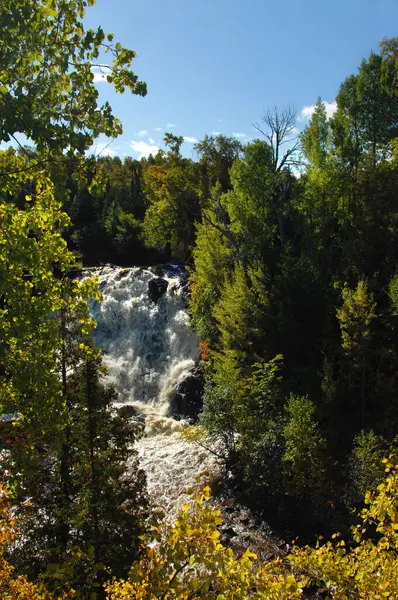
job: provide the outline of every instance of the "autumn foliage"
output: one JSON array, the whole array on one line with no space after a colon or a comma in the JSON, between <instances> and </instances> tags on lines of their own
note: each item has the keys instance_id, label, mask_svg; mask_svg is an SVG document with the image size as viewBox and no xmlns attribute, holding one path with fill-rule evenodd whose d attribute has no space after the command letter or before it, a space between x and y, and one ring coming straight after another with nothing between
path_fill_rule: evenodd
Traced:
<instances>
[{"instance_id":1,"label":"autumn foliage","mask_svg":"<svg viewBox=\"0 0 398 600\"><path fill-rule=\"evenodd\" d=\"M200 344L200 358L203 360L208 360L210 355L209 352L209 346L208 342L204 341L201 341Z\"/></svg>"},{"instance_id":2,"label":"autumn foliage","mask_svg":"<svg viewBox=\"0 0 398 600\"><path fill-rule=\"evenodd\" d=\"M319 542L316 547L294 547L290 555L269 561L262 561L249 550L237 555L221 543L219 528L222 522L220 511L212 507L209 501L210 491L208 487L192 497L192 501L181 508L174 523L168 523L157 515L152 517L152 528L143 539L141 558L133 563L127 579L114 579L105 586L106 599L111 600L178 600L212 599L223 600L242 600L249 598L260 600L293 600L297 598L320 598L335 600L372 600L393 599L398 597L398 466L385 459L386 478L373 493L367 492L365 500L366 507L361 514L361 523L353 529L353 540L348 544L337 534L326 544ZM23 575L17 576L14 569L5 558L6 548L16 540L15 520L10 516L10 498L5 489L0 488L0 597L5 600L45 600L49 598L45 590L32 583ZM73 592L68 592L63 598L80 598Z\"/></svg>"},{"instance_id":3,"label":"autumn foliage","mask_svg":"<svg viewBox=\"0 0 398 600\"><path fill-rule=\"evenodd\" d=\"M220 543L220 534L217 528L222 522L220 511L211 507L207 501L210 495L210 490L207 486L200 495L194 495L192 505L187 504L182 507L174 524L170 525L163 522L155 523L148 539L143 558L132 566L128 580L114 580L106 587L109 600L124 600L128 598L139 600L176 599L187 600L196 598L225 600L234 598L236 600L248 598L276 600L300 598L301 582L297 581L289 564L283 564L281 560L266 562L259 562L256 555L248 550L239 556L235 556L233 551Z\"/></svg>"},{"instance_id":4,"label":"autumn foliage","mask_svg":"<svg viewBox=\"0 0 398 600\"><path fill-rule=\"evenodd\" d=\"M14 529L15 522L10 513L10 496L6 489L0 485L0 597L4 600L44 600L48 598L48 595L40 590L35 584L28 581L26 575L16 575L13 566L8 563L5 557L6 549L15 542L16 537L16 533Z\"/></svg>"}]
</instances>

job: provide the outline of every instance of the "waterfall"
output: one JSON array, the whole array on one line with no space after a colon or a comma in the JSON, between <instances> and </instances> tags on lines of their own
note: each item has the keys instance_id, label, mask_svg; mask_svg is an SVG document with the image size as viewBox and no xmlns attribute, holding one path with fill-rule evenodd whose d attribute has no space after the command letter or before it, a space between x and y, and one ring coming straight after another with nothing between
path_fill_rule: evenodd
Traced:
<instances>
[{"instance_id":1,"label":"waterfall","mask_svg":"<svg viewBox=\"0 0 398 600\"><path fill-rule=\"evenodd\" d=\"M151 268L123 268L107 266L85 270L84 276L98 276L99 286L104 298L102 303L91 303L91 312L98 325L93 336L96 344L104 353L104 363L108 368L107 381L118 391L119 403L133 405L146 419L145 437L139 441L138 446L142 467L146 470L149 490L157 503L164 507L169 506L181 497L199 472L213 466L214 460L206 451L183 441L180 436L181 423L169 416L170 404L178 385L191 373L199 357L199 342L196 333L190 329L186 306L183 273L181 268L170 265L162 267L161 271Z\"/></svg>"}]
</instances>

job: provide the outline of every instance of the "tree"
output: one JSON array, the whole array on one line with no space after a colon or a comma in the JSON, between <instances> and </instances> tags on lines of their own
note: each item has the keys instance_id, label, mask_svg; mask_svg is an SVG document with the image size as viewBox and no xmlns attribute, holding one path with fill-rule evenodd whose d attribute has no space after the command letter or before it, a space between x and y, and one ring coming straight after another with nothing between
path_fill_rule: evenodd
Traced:
<instances>
[{"instance_id":1,"label":"tree","mask_svg":"<svg viewBox=\"0 0 398 600\"><path fill-rule=\"evenodd\" d=\"M253 261L272 256L277 221L276 208L273 203L274 187L274 180L272 170L272 155L269 146L265 143L258 140L246 146L242 159L235 162L230 172L232 189L221 196L221 203L227 213L229 222L228 229L239 251L238 258L240 263L246 266Z\"/></svg>"},{"instance_id":2,"label":"tree","mask_svg":"<svg viewBox=\"0 0 398 600\"><path fill-rule=\"evenodd\" d=\"M373 492L368 491L365 496L365 507L361 514L361 522L352 529L355 545L348 544L340 538L340 534L335 534L332 541L324 544L319 540L316 548L295 548L290 558L297 569L305 572L309 575L308 588L312 585L322 589L327 596L344 600L359 600L364 597L373 600L396 597L398 593L398 579L397 575L398 561L397 557L398 541L397 510L398 471L393 462L383 458L385 469L385 479Z\"/></svg>"},{"instance_id":3,"label":"tree","mask_svg":"<svg viewBox=\"0 0 398 600\"><path fill-rule=\"evenodd\" d=\"M203 340L215 342L219 336L212 310L220 296L221 290L233 266L236 247L233 239L230 235L224 219L226 212L221 203L221 188L219 184L212 189L211 196L208 202L209 206L202 211L202 222L196 224L196 237L193 252L194 269L190 272L191 284L191 294L189 300L190 312L193 324Z\"/></svg>"},{"instance_id":4,"label":"tree","mask_svg":"<svg viewBox=\"0 0 398 600\"><path fill-rule=\"evenodd\" d=\"M318 97L313 114L308 125L301 136L301 142L305 157L309 161L312 168L322 170L326 165L326 161L329 145L330 128L327 117L325 103Z\"/></svg>"},{"instance_id":5,"label":"tree","mask_svg":"<svg viewBox=\"0 0 398 600\"><path fill-rule=\"evenodd\" d=\"M165 142L171 149L166 158L161 164L148 166L143 172L145 201L147 205L143 226L144 239L147 245L184 259L188 257L194 237L195 222L200 219L200 207L197 186L197 172L196 165L190 160L180 158L180 147L184 138L169 134L165 134Z\"/></svg>"},{"instance_id":6,"label":"tree","mask_svg":"<svg viewBox=\"0 0 398 600\"><path fill-rule=\"evenodd\" d=\"M146 87L130 69L135 53L115 42L113 34L106 35L101 27L85 31L83 20L86 8L95 4L95 0L4 0L0 17L1 44L0 61L0 141L8 141L21 133L34 143L40 155L50 153L45 160L54 160L54 155L84 153L100 133L114 137L121 133L121 124L114 116L108 103L98 108L98 92L94 84L93 67L101 69L108 82L113 84L117 92L123 92L126 88L138 95L146 95ZM112 56L111 64L105 65L100 60L102 51Z\"/></svg>"},{"instance_id":7,"label":"tree","mask_svg":"<svg viewBox=\"0 0 398 600\"><path fill-rule=\"evenodd\" d=\"M299 142L295 133L296 127L297 113L293 106L289 105L280 110L276 107L266 110L262 118L264 125L254 124L254 126L266 139L272 151L272 170L276 173L280 172L286 167L296 164L295 154L299 147ZM292 145L285 150L281 147L288 144Z\"/></svg>"},{"instance_id":8,"label":"tree","mask_svg":"<svg viewBox=\"0 0 398 600\"><path fill-rule=\"evenodd\" d=\"M259 357L262 347L261 340L264 328L264 315L268 306L266 289L264 283L264 275L261 270L250 269L245 270L243 266L238 264L230 278L224 285L221 291L219 300L212 311L219 331L221 347L224 352L229 352L239 359L242 365L248 362L252 362Z\"/></svg>"},{"instance_id":9,"label":"tree","mask_svg":"<svg viewBox=\"0 0 398 600\"><path fill-rule=\"evenodd\" d=\"M42 574L50 590L59 592L72 586L82 594L95 593L110 574L121 577L126 575L132 560L138 557L140 542L139 536L144 532L143 522L148 515L145 474L138 466L137 452L133 447L134 442L142 435L142 425L135 421L124 417L114 406L117 397L114 389L103 384L100 379L102 375L101 358L90 346L80 349L85 356L70 378L68 384L68 396L70 431L68 442L69 446L69 503L64 503L63 465L56 462L44 485L37 484L30 501L31 508L22 512L21 525L32 547L22 549L23 556L19 560L19 569L24 564L36 577ZM64 523L68 524L67 538L63 533ZM36 519L39 511L43 519ZM15 560L19 558L16 549Z\"/></svg>"},{"instance_id":10,"label":"tree","mask_svg":"<svg viewBox=\"0 0 398 600\"><path fill-rule=\"evenodd\" d=\"M194 149L198 154L200 158L201 190L202 198L207 199L210 195L210 190L218 182L220 183L222 192L226 192L231 186L229 171L235 161L240 158L243 150L242 144L235 138L219 134L216 136L210 136L206 135L204 139L194 145Z\"/></svg>"},{"instance_id":11,"label":"tree","mask_svg":"<svg viewBox=\"0 0 398 600\"><path fill-rule=\"evenodd\" d=\"M285 206L290 194L291 182L289 175L291 167L298 164L296 153L299 147L300 143L295 134L297 114L293 106L289 105L280 110L275 107L266 111L262 118L264 125L254 124L254 126L266 139L272 153L272 165L271 170L274 176L274 192L278 224L281 251L283 252L285 248L285 235L284 220ZM282 148L287 144L287 149Z\"/></svg>"},{"instance_id":12,"label":"tree","mask_svg":"<svg viewBox=\"0 0 398 600\"><path fill-rule=\"evenodd\" d=\"M398 97L396 93L397 69L397 64L388 54L384 57L372 52L367 60L363 60L357 75L351 75L342 83L337 99L337 111L332 120L332 128L334 135L334 141L338 154L345 165L354 172L356 178L359 174L358 170L363 161L368 162L372 169L391 156L391 140L397 136L398 106Z\"/></svg>"},{"instance_id":13,"label":"tree","mask_svg":"<svg viewBox=\"0 0 398 600\"><path fill-rule=\"evenodd\" d=\"M392 307L394 314L398 314L398 273L395 273L391 279L389 283L388 291Z\"/></svg>"},{"instance_id":14,"label":"tree","mask_svg":"<svg viewBox=\"0 0 398 600\"><path fill-rule=\"evenodd\" d=\"M46 591L39 588L36 584L29 582L27 575L17 575L13 566L7 560L6 555L8 547L16 542L17 536L15 529L15 518L10 518L10 510L12 506L10 494L7 489L0 485L0 593L2 597L8 600L48 600L48 595Z\"/></svg>"},{"instance_id":15,"label":"tree","mask_svg":"<svg viewBox=\"0 0 398 600\"><path fill-rule=\"evenodd\" d=\"M137 452L133 447L134 442L143 434L143 426L141 422L123 417L123 410L119 411L114 407L117 396L114 389L101 383L101 357L89 353L79 368L73 375L70 382L70 392L72 407L71 419L74 424L72 444L74 461L72 474L74 481L75 497L72 522L77 530L73 534L83 547L94 547L94 562L105 564L114 574L126 572L129 562L137 553L143 518L146 514L148 503L145 487L145 473L138 466Z\"/></svg>"},{"instance_id":16,"label":"tree","mask_svg":"<svg viewBox=\"0 0 398 600\"><path fill-rule=\"evenodd\" d=\"M388 453L388 445L383 437L375 434L373 430L363 431L354 438L354 445L350 455L348 463L349 473L349 480L347 488L346 499L349 505L354 506L362 502L367 491L374 492L379 484L383 481L385 475L382 460L383 456Z\"/></svg>"},{"instance_id":17,"label":"tree","mask_svg":"<svg viewBox=\"0 0 398 600\"><path fill-rule=\"evenodd\" d=\"M376 306L373 295L368 292L368 286L366 282L361 280L354 291L347 286L342 289L343 303L342 307L337 310L337 316L340 325L342 338L342 347L351 362L351 369L358 373L360 384L361 412L361 426L364 427L366 415L366 382L367 372L370 360L370 346L372 334L372 330L371 325L376 316L375 310Z\"/></svg>"},{"instance_id":18,"label":"tree","mask_svg":"<svg viewBox=\"0 0 398 600\"><path fill-rule=\"evenodd\" d=\"M164 141L165 145L169 147L168 157L170 161L177 164L180 162L181 158L180 150L184 140L183 136L177 136L167 131L164 136Z\"/></svg>"},{"instance_id":19,"label":"tree","mask_svg":"<svg viewBox=\"0 0 398 600\"><path fill-rule=\"evenodd\" d=\"M25 169L25 161L9 151L0 155L0 162L15 170L20 169L19 178L10 178L8 185L3 185L3 196L16 193L20 187L27 183L34 185L35 195L27 196L24 210L20 210L13 202L3 202L0 206L0 212L4 234L0 240L0 275L1 321L0 328L3 346L2 362L4 373L0 380L0 403L2 410L24 414L24 426L37 436L48 441L53 441L55 432L62 429L65 415L58 374L54 369L54 360L63 343L57 319L48 315L55 315L69 303L70 310L77 310L76 316L82 329L88 330L92 325L84 299L97 293L91 282L75 283L73 295L64 299L61 273L67 273L77 265L74 256L67 250L66 243L62 238L61 229L69 223L54 195L54 187L48 175L44 173L33 174Z\"/></svg>"},{"instance_id":20,"label":"tree","mask_svg":"<svg viewBox=\"0 0 398 600\"><path fill-rule=\"evenodd\" d=\"M27 435L28 442L20 451L13 453L14 469L7 477L22 510L28 494L32 496L33 524L48 530L42 538L33 536L21 551L33 549L33 556L40 561L57 544L55 555L71 550L73 536L85 529L71 508L79 507L78 515L86 527L85 548L93 540L94 556L101 558L102 547L97 533L107 527L110 540L109 502L102 515L92 499L102 483L107 490L117 483L122 496L126 488L121 485L120 464L126 459L128 432L122 426L104 436L117 457L101 454L102 448L96 437L109 415L103 404L99 409L88 387L101 397L96 352L89 348L87 337L94 324L88 313L87 298L100 299L95 280L73 280L77 262L61 234L71 222L62 209L61 184L72 161L79 180L83 178L80 159L98 133L115 136L122 130L108 103L98 108L92 70L102 50L113 54L112 65L101 67L118 92L127 88L138 94L145 95L146 88L129 69L134 53L113 42L112 33L106 37L102 29L84 31L83 20L85 8L95 1L22 0L12 3L6 0L0 15L1 40L0 93L0 137L1 141L18 140L18 134L25 134L36 146L35 154L24 150L19 157L13 150L0 152L0 219L2 230L0 238L0 335L1 339L0 410L19 414L17 424ZM73 454L80 442L91 467L90 492L74 479ZM87 367L85 412L91 417L81 421L82 430L76 429L79 420L73 412L79 394L76 376L83 364ZM126 525L136 527L137 517L130 515L121 526L111 525L119 541L129 535ZM118 497L119 507L126 499L126 512L131 497ZM103 461L101 468L102 480L98 478L99 455ZM41 488L42 494L35 495L36 488ZM112 472L111 457L115 468Z\"/></svg>"},{"instance_id":21,"label":"tree","mask_svg":"<svg viewBox=\"0 0 398 600\"><path fill-rule=\"evenodd\" d=\"M112 33L106 37L102 29L85 31L83 21L85 9L95 1L33 0L6 1L0 17L2 41L0 52L0 140L7 141L22 133L36 145L36 154L17 156L12 150L0 153L0 213L3 235L0 239L0 301L4 375L0 382L1 405L8 410L23 412L26 423L32 425L37 436L52 440L52 434L64 426L65 406L57 374L54 368L54 359L63 343L56 319L50 318L69 303L71 311L77 310L77 317L83 330L91 325L84 298L96 293L91 283L75 284L72 295L64 299L62 281L77 263L62 237L62 231L70 221L63 211L50 166L56 161L64 161L64 152L71 156L84 153L99 132L115 137L121 130L108 104L97 107L98 93L93 82L92 66L97 61L101 49L114 55L110 67L103 67L108 73L108 79L120 93L127 87L134 93L145 94L146 88L129 69L135 53L114 42Z\"/></svg>"},{"instance_id":22,"label":"tree","mask_svg":"<svg viewBox=\"0 0 398 600\"><path fill-rule=\"evenodd\" d=\"M287 470L291 478L291 484L295 493L306 498L315 497L323 485L324 460L325 440L321 434L317 423L314 417L315 405L307 398L291 395L286 407L287 421L283 433L286 445L283 459L287 465Z\"/></svg>"}]
</instances>

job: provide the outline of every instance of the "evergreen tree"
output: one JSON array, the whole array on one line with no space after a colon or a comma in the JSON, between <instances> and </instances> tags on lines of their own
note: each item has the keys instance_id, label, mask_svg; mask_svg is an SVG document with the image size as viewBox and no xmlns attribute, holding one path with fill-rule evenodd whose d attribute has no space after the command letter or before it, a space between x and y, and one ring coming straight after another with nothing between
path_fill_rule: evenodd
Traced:
<instances>
[{"instance_id":1,"label":"evergreen tree","mask_svg":"<svg viewBox=\"0 0 398 600\"><path fill-rule=\"evenodd\" d=\"M337 316L340 324L342 339L342 347L350 363L348 389L351 394L358 385L360 400L360 416L361 428L365 426L367 399L369 393L367 389L367 380L370 357L372 330L371 325L376 316L375 309L376 305L372 294L368 292L367 282L361 280L354 291L347 286L343 288L343 306L337 310Z\"/></svg>"}]
</instances>

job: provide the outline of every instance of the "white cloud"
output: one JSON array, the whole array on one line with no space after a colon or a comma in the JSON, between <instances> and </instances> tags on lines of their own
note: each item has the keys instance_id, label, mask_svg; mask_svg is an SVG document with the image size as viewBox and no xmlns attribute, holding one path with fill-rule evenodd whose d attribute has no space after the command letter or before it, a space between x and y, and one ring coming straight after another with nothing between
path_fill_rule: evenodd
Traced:
<instances>
[{"instance_id":1,"label":"white cloud","mask_svg":"<svg viewBox=\"0 0 398 600\"><path fill-rule=\"evenodd\" d=\"M131 140L130 146L133 151L139 155L138 158L140 159L145 157L146 158L151 154L156 155L160 148L155 144L149 144L141 140Z\"/></svg>"},{"instance_id":2,"label":"white cloud","mask_svg":"<svg viewBox=\"0 0 398 600\"><path fill-rule=\"evenodd\" d=\"M138 135L141 137L146 137L144 136L148 135L148 130L143 129L138 132Z\"/></svg>"},{"instance_id":3,"label":"white cloud","mask_svg":"<svg viewBox=\"0 0 398 600\"><path fill-rule=\"evenodd\" d=\"M103 82L107 83L107 76L110 72L110 69L105 66L103 67L94 66L90 68L94 76L94 80L93 78L94 83Z\"/></svg>"},{"instance_id":4,"label":"white cloud","mask_svg":"<svg viewBox=\"0 0 398 600\"><path fill-rule=\"evenodd\" d=\"M237 132L233 132L232 135L237 138L240 139L247 139L248 137L248 135L244 133Z\"/></svg>"},{"instance_id":5,"label":"white cloud","mask_svg":"<svg viewBox=\"0 0 398 600\"><path fill-rule=\"evenodd\" d=\"M199 141L196 138L188 136L184 136L184 141L190 143L196 143Z\"/></svg>"},{"instance_id":6,"label":"white cloud","mask_svg":"<svg viewBox=\"0 0 398 600\"><path fill-rule=\"evenodd\" d=\"M156 141L152 138L150 136L149 140L150 144L154 145L155 143L156 145Z\"/></svg>"},{"instance_id":7,"label":"white cloud","mask_svg":"<svg viewBox=\"0 0 398 600\"><path fill-rule=\"evenodd\" d=\"M218 124L219 123L222 123L224 121L221 119L217 119Z\"/></svg>"},{"instance_id":8,"label":"white cloud","mask_svg":"<svg viewBox=\"0 0 398 600\"><path fill-rule=\"evenodd\" d=\"M337 110L337 102L335 101L330 103L326 102L324 103L326 108L326 111L328 118L331 118Z\"/></svg>"},{"instance_id":9,"label":"white cloud","mask_svg":"<svg viewBox=\"0 0 398 600\"><path fill-rule=\"evenodd\" d=\"M167 123L167 127L169 128L173 128L176 127L176 124L172 123L168 122L170 123Z\"/></svg>"},{"instance_id":10,"label":"white cloud","mask_svg":"<svg viewBox=\"0 0 398 600\"><path fill-rule=\"evenodd\" d=\"M116 155L117 155L116 149L112 149L109 144L109 141L108 143L104 142L105 143L96 143L91 146L87 152L88 155L103 156L101 157L107 156L112 157Z\"/></svg>"},{"instance_id":11,"label":"white cloud","mask_svg":"<svg viewBox=\"0 0 398 600\"><path fill-rule=\"evenodd\" d=\"M164 130L160 127L158 127L154 129L154 131L159 132L163 131Z\"/></svg>"},{"instance_id":12,"label":"white cloud","mask_svg":"<svg viewBox=\"0 0 398 600\"><path fill-rule=\"evenodd\" d=\"M312 114L313 114L315 109L315 104L310 106L304 106L300 113L298 120L301 121L305 121L311 118ZM336 101L331 102L323 101L326 109L327 118L329 119L333 116L337 109L337 105Z\"/></svg>"},{"instance_id":13,"label":"white cloud","mask_svg":"<svg viewBox=\"0 0 398 600\"><path fill-rule=\"evenodd\" d=\"M222 132L218 131L213 130L211 133L211 135L220 135L221 133Z\"/></svg>"}]
</instances>

